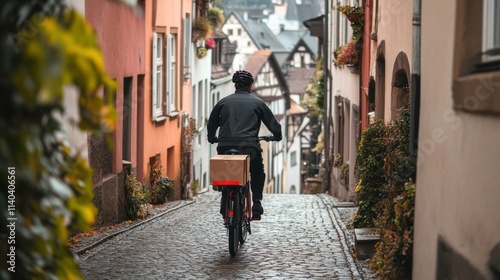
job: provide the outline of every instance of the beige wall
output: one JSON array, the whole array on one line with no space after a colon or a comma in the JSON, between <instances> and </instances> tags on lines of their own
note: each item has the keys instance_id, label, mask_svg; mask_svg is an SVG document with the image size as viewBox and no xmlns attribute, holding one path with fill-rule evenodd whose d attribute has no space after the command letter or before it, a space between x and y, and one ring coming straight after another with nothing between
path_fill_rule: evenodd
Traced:
<instances>
[{"instance_id":1,"label":"beige wall","mask_svg":"<svg viewBox=\"0 0 500 280\"><path fill-rule=\"evenodd\" d=\"M373 0L372 34L376 34L376 40L371 40L371 76L376 77L376 67L377 51L380 45L384 42L385 48L385 94L384 119L388 122L391 118L391 98L393 79L393 70L396 58L400 52L405 53L408 59L409 65L411 65L412 49L412 20L413 0Z\"/></svg>"},{"instance_id":2,"label":"beige wall","mask_svg":"<svg viewBox=\"0 0 500 280\"><path fill-rule=\"evenodd\" d=\"M492 247L500 241L500 185L499 181L500 167L500 117L457 112L452 109L452 75L455 23L455 1L441 0L424 0L422 4L422 38L421 101L418 169L417 180L413 279L436 279L437 243L439 235L455 251L463 257L487 279L494 279L486 267Z\"/></svg>"}]
</instances>

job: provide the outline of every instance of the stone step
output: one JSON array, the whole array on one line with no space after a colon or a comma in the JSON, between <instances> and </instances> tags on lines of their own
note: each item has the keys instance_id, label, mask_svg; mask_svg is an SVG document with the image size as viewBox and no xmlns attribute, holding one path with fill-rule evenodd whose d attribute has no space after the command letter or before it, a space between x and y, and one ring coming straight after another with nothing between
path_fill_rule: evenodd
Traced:
<instances>
[{"instance_id":1,"label":"stone step","mask_svg":"<svg viewBox=\"0 0 500 280\"><path fill-rule=\"evenodd\" d=\"M360 260L364 260L368 259L372 257L375 251L375 244L380 240L380 236L377 232L377 228L358 228L354 230L355 236L355 243L357 258Z\"/></svg>"}]
</instances>

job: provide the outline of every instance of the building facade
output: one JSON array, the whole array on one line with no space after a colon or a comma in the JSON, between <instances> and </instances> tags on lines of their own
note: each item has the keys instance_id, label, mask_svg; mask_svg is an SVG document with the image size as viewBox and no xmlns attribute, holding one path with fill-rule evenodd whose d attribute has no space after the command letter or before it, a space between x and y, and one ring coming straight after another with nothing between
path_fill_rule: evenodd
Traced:
<instances>
[{"instance_id":1,"label":"building facade","mask_svg":"<svg viewBox=\"0 0 500 280\"><path fill-rule=\"evenodd\" d=\"M126 203L125 192L125 178L130 171L141 167L141 134L142 120L141 105L145 90L145 80L147 61L144 56L145 50L144 32L145 24L144 18L137 17L132 9L118 3L107 1L85 0L85 17L94 28L102 51L106 70L116 81L117 85L115 103L117 118L115 129L112 133L113 147L108 146L104 138L104 134L89 136L89 164L93 168L94 202L99 210L97 224L115 223L125 219L125 207ZM107 93L103 92L105 98Z\"/></svg>"},{"instance_id":2,"label":"building facade","mask_svg":"<svg viewBox=\"0 0 500 280\"><path fill-rule=\"evenodd\" d=\"M500 267L500 193L498 174L500 166L500 86L499 28L500 11L497 1L452 1L439 0L435 1L422 1L421 64L421 102L416 191L413 279L499 279Z\"/></svg>"}]
</instances>

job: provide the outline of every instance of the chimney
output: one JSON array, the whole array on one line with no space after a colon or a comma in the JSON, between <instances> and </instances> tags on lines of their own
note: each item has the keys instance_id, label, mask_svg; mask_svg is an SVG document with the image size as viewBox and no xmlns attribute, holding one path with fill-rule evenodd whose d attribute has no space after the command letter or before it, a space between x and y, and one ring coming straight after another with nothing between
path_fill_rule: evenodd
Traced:
<instances>
[{"instance_id":1,"label":"chimney","mask_svg":"<svg viewBox=\"0 0 500 280\"><path fill-rule=\"evenodd\" d=\"M243 13L244 21L248 21L248 12L246 11Z\"/></svg>"}]
</instances>

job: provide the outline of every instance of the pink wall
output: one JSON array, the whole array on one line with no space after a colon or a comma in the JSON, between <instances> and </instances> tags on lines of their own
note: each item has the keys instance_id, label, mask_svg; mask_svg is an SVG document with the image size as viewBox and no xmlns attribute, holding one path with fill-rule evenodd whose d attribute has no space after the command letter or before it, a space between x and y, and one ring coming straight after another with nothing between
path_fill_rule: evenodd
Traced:
<instances>
[{"instance_id":1,"label":"pink wall","mask_svg":"<svg viewBox=\"0 0 500 280\"><path fill-rule=\"evenodd\" d=\"M117 117L116 129L114 135L115 145L113 149L113 173L119 173L122 169L123 92L123 83L125 77L132 77L132 102L131 129L132 133L131 138L131 158L132 166L137 166L137 102L140 101L137 97L138 87L138 75L145 75L146 63L144 56L145 37L144 34L144 17L136 14L131 8L111 1L93 0L86 0L85 11L87 19L96 30L98 41L101 47L104 57L105 67L108 72L117 82L116 103Z\"/></svg>"},{"instance_id":2,"label":"pink wall","mask_svg":"<svg viewBox=\"0 0 500 280\"><path fill-rule=\"evenodd\" d=\"M114 135L115 145L113 149L113 173L122 172L123 81L125 77L133 77L132 94L132 131L131 156L132 166L137 166L137 179L147 183L149 159L159 153L164 176L168 176L176 182L175 199L180 197L181 148L180 144L181 138L182 112L189 112L191 102L190 97L191 88L190 81L185 82L182 75L183 71L183 20L186 14L191 14L192 0L174 0L138 1L143 7L143 13L139 16L131 9L112 1L92 0L86 0L86 18L95 27L104 56L106 69L118 83L116 102L118 117ZM151 61L152 41L154 29L168 33L177 33L177 41L176 106L178 113L167 117L164 122L154 122L151 117L152 107L151 72L152 65ZM138 88L138 75L143 75L143 89Z\"/></svg>"}]
</instances>

